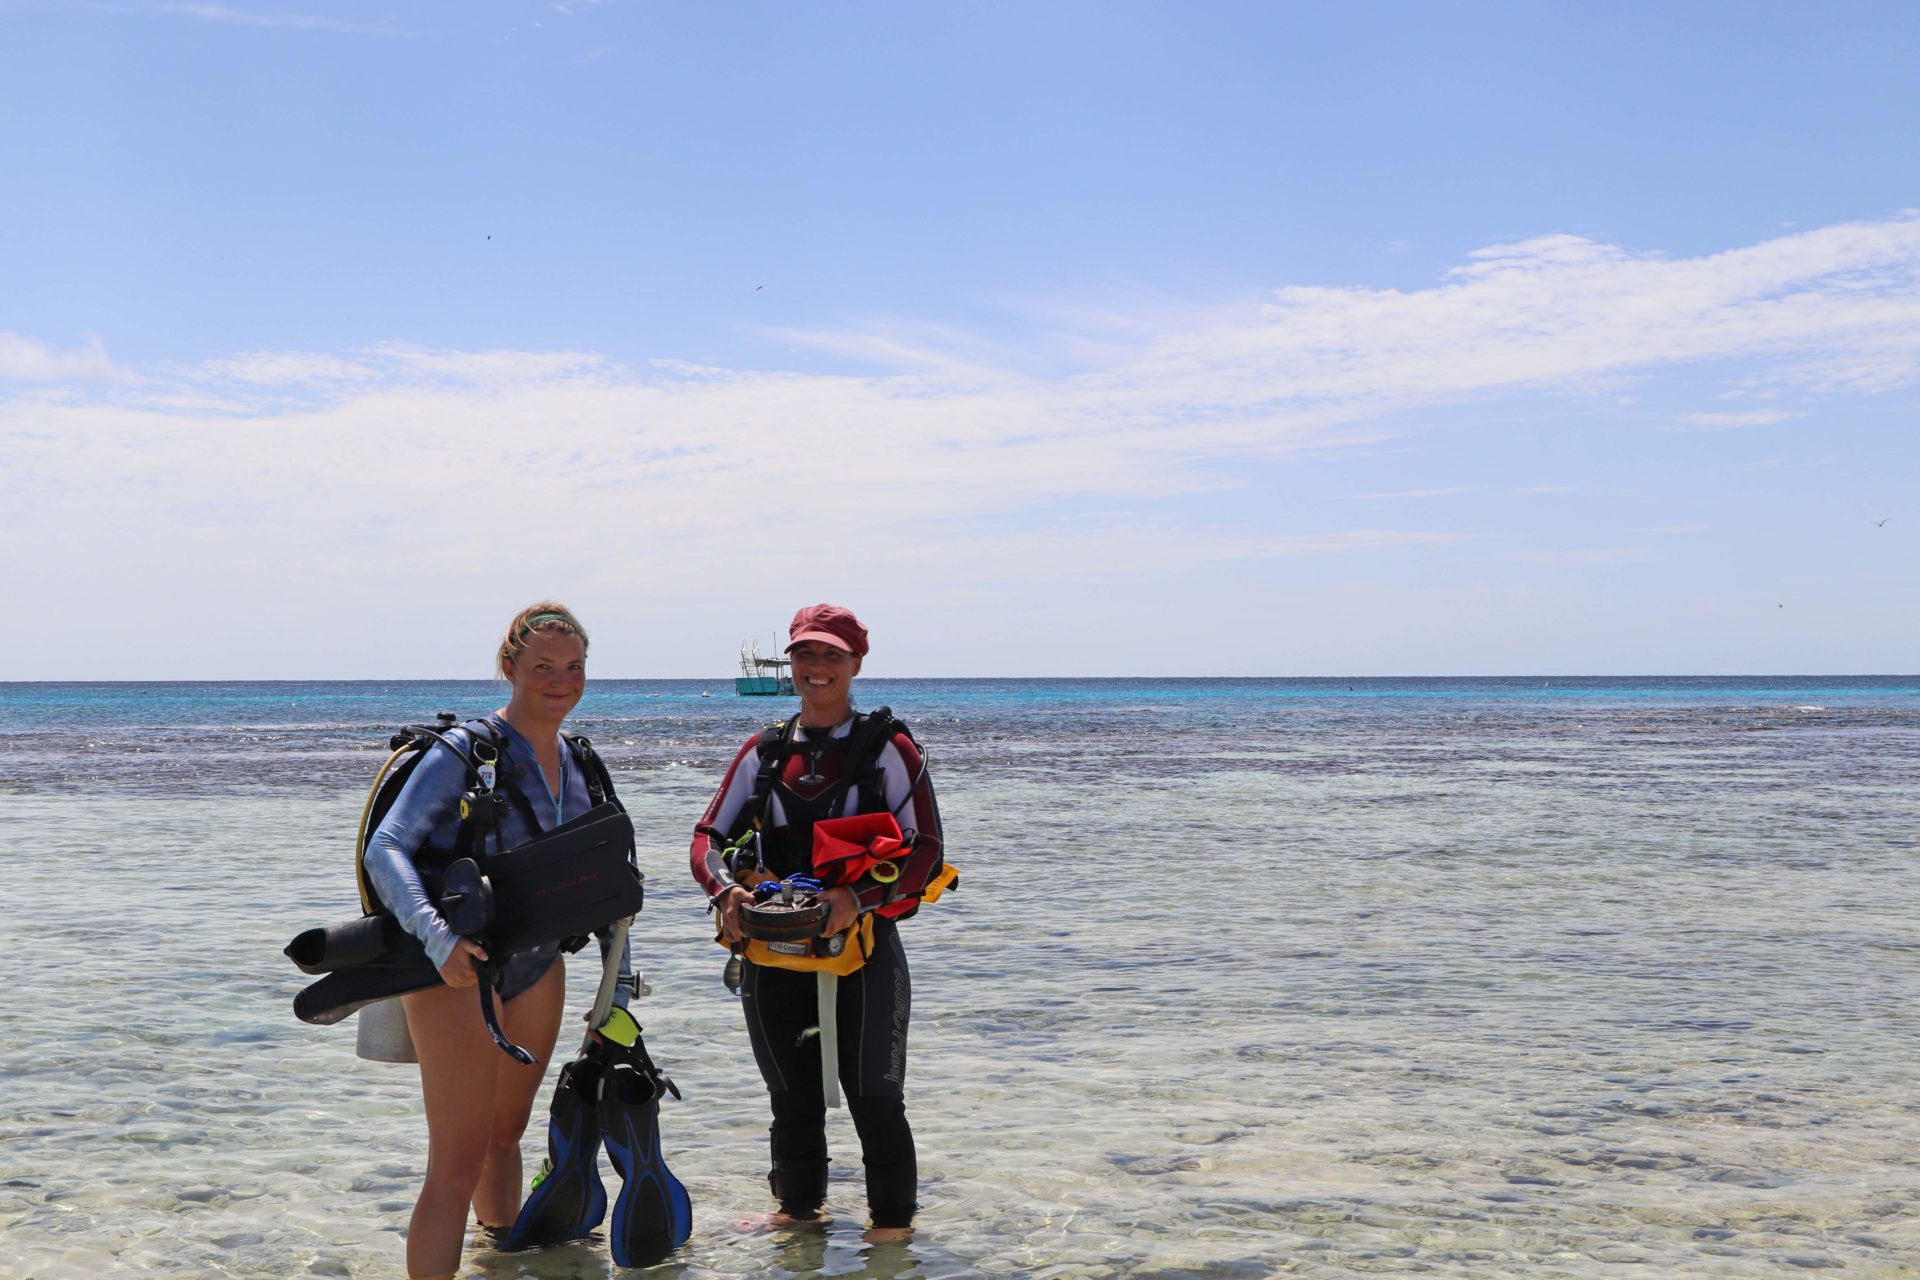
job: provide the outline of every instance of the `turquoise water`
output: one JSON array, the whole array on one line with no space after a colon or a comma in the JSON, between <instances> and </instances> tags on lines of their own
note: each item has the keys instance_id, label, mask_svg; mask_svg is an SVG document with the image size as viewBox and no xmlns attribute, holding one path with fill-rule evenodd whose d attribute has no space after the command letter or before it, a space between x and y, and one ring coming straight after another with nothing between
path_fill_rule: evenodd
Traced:
<instances>
[{"instance_id":1,"label":"turquoise water","mask_svg":"<svg viewBox=\"0 0 1920 1280\"><path fill-rule=\"evenodd\" d=\"M892 704L929 747L962 890L906 927L916 986L909 1091L924 1179L920 1238L907 1247L865 1248L857 1150L844 1114L829 1125L837 1157L827 1230L765 1237L732 1228L764 1205L765 1100L685 862L686 834L733 749L779 702L731 697L726 682L596 682L578 720L609 757L636 820L650 892L636 947L654 994L639 1006L651 1046L687 1094L663 1113L666 1149L695 1198L696 1235L661 1276L1133 1277L1344 1276L1759 1277L1830 1268L1869 1278L1912 1275L1920 1255L1920 1118L1913 1051L1920 968L1920 677L1606 680L863 681L862 702ZM425 1142L413 1069L356 1060L350 1028L306 1028L287 1008L301 978L277 952L296 929L353 914L351 827L391 725L498 705L495 686L453 683L0 685L0 946L10 977L0 1016L0 1276L395 1276ZM465 1273L496 1278L612 1275L603 1245L496 1255L475 1238ZM584 1007L592 975L576 967L569 986Z\"/></svg>"}]
</instances>

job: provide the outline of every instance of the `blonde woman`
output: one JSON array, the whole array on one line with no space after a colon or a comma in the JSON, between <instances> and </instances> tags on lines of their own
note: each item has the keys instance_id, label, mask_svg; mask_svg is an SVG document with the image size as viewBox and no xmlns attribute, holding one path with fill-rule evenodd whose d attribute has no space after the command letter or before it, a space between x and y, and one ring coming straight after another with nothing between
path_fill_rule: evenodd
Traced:
<instances>
[{"instance_id":1,"label":"blonde woman","mask_svg":"<svg viewBox=\"0 0 1920 1280\"><path fill-rule=\"evenodd\" d=\"M419 1058L429 1143L426 1177L411 1218L407 1247L408 1275L416 1278L452 1275L458 1267L470 1208L483 1226L502 1228L515 1221L522 1183L519 1145L556 1041L564 1004L564 963L556 945L516 954L495 969L481 945L455 934L434 904L438 877L460 853L461 799L469 787L469 757L492 757L496 792L507 801L491 838L510 849L583 814L609 793L603 769L583 744L565 739L560 730L584 692L588 635L565 606L545 600L520 611L508 626L497 653L497 669L512 691L504 708L444 734L456 751L428 750L366 846L364 868L383 905L423 946L445 984L403 996L407 1026ZM480 984L490 980L499 1000L501 1029L537 1060L522 1065L494 1048L480 1012Z\"/></svg>"}]
</instances>

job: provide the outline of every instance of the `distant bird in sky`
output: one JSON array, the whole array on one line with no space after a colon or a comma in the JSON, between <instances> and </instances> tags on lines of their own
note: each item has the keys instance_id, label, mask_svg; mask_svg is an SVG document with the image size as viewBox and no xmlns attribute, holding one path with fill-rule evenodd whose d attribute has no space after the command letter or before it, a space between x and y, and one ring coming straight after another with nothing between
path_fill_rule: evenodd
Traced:
<instances>
[{"instance_id":1,"label":"distant bird in sky","mask_svg":"<svg viewBox=\"0 0 1920 1280\"><path fill-rule=\"evenodd\" d=\"M1873 522L1876 527L1884 527L1890 518L1890 517Z\"/></svg>"},{"instance_id":2,"label":"distant bird in sky","mask_svg":"<svg viewBox=\"0 0 1920 1280\"><path fill-rule=\"evenodd\" d=\"M756 286L756 291L760 291L764 289L764 285L759 285L761 286Z\"/></svg>"}]
</instances>

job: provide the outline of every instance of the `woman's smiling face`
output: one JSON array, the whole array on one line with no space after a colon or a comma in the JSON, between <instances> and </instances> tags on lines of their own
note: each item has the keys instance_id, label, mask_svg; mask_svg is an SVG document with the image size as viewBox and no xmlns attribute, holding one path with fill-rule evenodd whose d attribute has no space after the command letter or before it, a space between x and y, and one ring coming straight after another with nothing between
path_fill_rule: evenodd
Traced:
<instances>
[{"instance_id":1,"label":"woman's smiling face","mask_svg":"<svg viewBox=\"0 0 1920 1280\"><path fill-rule=\"evenodd\" d=\"M850 704L850 682L860 671L862 660L847 651L820 641L809 640L798 643L789 650L795 687L804 707L817 713L835 710Z\"/></svg>"},{"instance_id":2,"label":"woman's smiling face","mask_svg":"<svg viewBox=\"0 0 1920 1280\"><path fill-rule=\"evenodd\" d=\"M542 629L531 633L518 657L507 664L506 675L513 688L512 702L521 706L542 720L560 721L570 714L582 697L585 681L585 648L578 634Z\"/></svg>"}]
</instances>

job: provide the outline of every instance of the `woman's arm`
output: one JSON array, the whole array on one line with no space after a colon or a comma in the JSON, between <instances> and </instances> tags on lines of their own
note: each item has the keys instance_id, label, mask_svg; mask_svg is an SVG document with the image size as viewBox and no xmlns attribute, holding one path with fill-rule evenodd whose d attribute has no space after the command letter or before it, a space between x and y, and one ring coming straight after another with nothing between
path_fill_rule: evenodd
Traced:
<instances>
[{"instance_id":1,"label":"woman's arm","mask_svg":"<svg viewBox=\"0 0 1920 1280\"><path fill-rule=\"evenodd\" d=\"M751 797L753 782L758 769L757 734L745 743L734 759L694 833L690 853L691 872L708 897L722 935L730 942L741 941L739 907L752 896L734 880L721 857L722 842L738 821Z\"/></svg>"},{"instance_id":2,"label":"woman's arm","mask_svg":"<svg viewBox=\"0 0 1920 1280\"><path fill-rule=\"evenodd\" d=\"M415 853L426 846L436 830L456 813L458 800L464 791L468 773L462 760L441 746L430 745L369 841L362 860L375 893L406 931L420 940L435 967L443 966L460 940L446 924L430 900L413 858ZM449 734L459 746L466 747L465 735L456 730Z\"/></svg>"},{"instance_id":3,"label":"woman's arm","mask_svg":"<svg viewBox=\"0 0 1920 1280\"><path fill-rule=\"evenodd\" d=\"M870 883L860 886L855 894L859 911L872 911L892 898L917 896L924 888L943 858L943 835L932 783L927 773L924 759L908 734L899 731L882 750L879 760L884 779L886 800L902 830L919 834L911 853L900 865L900 876L892 886Z\"/></svg>"},{"instance_id":4,"label":"woman's arm","mask_svg":"<svg viewBox=\"0 0 1920 1280\"><path fill-rule=\"evenodd\" d=\"M881 752L878 761L884 781L885 799L903 831L916 832L918 837L907 857L898 861L899 875L891 885L868 880L864 884L834 887L824 895L830 909L824 931L832 935L850 926L857 916L903 898L915 898L924 890L943 854L943 841L937 807L923 758L908 734L898 731Z\"/></svg>"},{"instance_id":5,"label":"woman's arm","mask_svg":"<svg viewBox=\"0 0 1920 1280\"><path fill-rule=\"evenodd\" d=\"M720 856L721 842L738 821L751 796L753 780L758 768L757 746L759 739L755 734L738 752L694 831L690 852L692 874L710 900L736 884Z\"/></svg>"}]
</instances>

